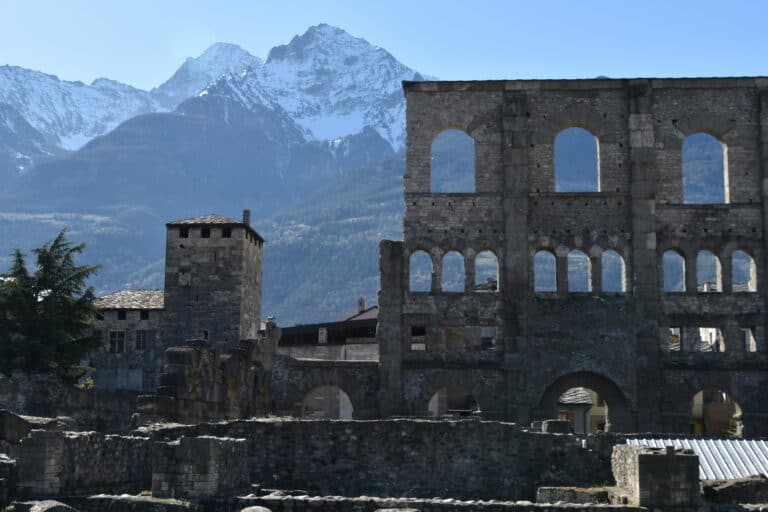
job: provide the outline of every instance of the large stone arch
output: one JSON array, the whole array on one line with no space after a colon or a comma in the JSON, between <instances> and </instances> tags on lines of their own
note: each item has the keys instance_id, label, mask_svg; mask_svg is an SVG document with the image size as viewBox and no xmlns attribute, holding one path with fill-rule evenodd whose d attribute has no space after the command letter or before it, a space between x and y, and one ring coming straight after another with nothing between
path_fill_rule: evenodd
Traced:
<instances>
[{"instance_id":1,"label":"large stone arch","mask_svg":"<svg viewBox=\"0 0 768 512\"><path fill-rule=\"evenodd\" d=\"M608 406L608 419L605 430L615 432L631 432L636 430L636 418L629 410L628 402L624 393L613 381L599 374L590 372L577 372L561 376L549 385L543 393L534 414L534 419L548 419L556 417L556 406L558 398L567 390L576 387L585 387L597 392Z\"/></svg>"}]
</instances>

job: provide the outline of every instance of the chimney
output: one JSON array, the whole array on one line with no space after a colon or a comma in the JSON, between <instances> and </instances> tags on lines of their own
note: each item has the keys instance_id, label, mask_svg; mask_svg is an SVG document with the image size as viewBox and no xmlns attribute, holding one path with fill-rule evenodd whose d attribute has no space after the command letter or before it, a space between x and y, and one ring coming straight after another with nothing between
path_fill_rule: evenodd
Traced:
<instances>
[{"instance_id":1,"label":"chimney","mask_svg":"<svg viewBox=\"0 0 768 512\"><path fill-rule=\"evenodd\" d=\"M358 313L362 313L366 308L366 303L365 298L362 296L358 298Z\"/></svg>"},{"instance_id":2,"label":"chimney","mask_svg":"<svg viewBox=\"0 0 768 512\"><path fill-rule=\"evenodd\" d=\"M250 226L250 219L251 213L249 209L244 209L243 212L242 217L242 221L246 226Z\"/></svg>"}]
</instances>

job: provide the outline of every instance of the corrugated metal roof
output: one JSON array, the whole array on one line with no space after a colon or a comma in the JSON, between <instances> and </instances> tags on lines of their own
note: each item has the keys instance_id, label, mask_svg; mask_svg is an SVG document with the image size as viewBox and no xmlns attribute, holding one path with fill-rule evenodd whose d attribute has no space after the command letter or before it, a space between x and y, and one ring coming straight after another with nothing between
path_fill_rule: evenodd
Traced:
<instances>
[{"instance_id":1,"label":"corrugated metal roof","mask_svg":"<svg viewBox=\"0 0 768 512\"><path fill-rule=\"evenodd\" d=\"M627 440L627 444L662 448L666 446L693 450L699 457L699 472L701 480L730 480L760 474L768 476L768 440L705 439L666 439L634 438Z\"/></svg>"}]
</instances>

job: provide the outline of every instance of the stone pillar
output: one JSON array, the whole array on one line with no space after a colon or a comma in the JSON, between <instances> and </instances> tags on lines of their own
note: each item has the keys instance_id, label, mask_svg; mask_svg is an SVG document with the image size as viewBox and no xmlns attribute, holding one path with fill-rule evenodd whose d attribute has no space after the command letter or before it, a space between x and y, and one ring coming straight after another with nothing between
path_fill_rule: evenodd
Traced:
<instances>
[{"instance_id":1,"label":"stone pillar","mask_svg":"<svg viewBox=\"0 0 768 512\"><path fill-rule=\"evenodd\" d=\"M685 258L685 290L687 294L698 294L698 289L697 266L696 264L698 254L687 254Z\"/></svg>"},{"instance_id":2,"label":"stone pillar","mask_svg":"<svg viewBox=\"0 0 768 512\"><path fill-rule=\"evenodd\" d=\"M729 294L733 292L733 284L732 277L733 279L732 264L732 256L730 250L727 253L718 255L720 262L720 276L721 292Z\"/></svg>"},{"instance_id":3,"label":"stone pillar","mask_svg":"<svg viewBox=\"0 0 768 512\"><path fill-rule=\"evenodd\" d=\"M22 439L14 455L17 457L18 469L18 487L19 495L27 497L43 497L56 496L65 485L65 434L61 432L37 430L33 430L28 437Z\"/></svg>"},{"instance_id":4,"label":"stone pillar","mask_svg":"<svg viewBox=\"0 0 768 512\"><path fill-rule=\"evenodd\" d=\"M589 257L591 263L590 267L591 289L593 293L597 294L601 293L603 288L602 281L602 260L601 255L594 255Z\"/></svg>"},{"instance_id":5,"label":"stone pillar","mask_svg":"<svg viewBox=\"0 0 768 512\"><path fill-rule=\"evenodd\" d=\"M401 393L402 358L404 339L402 312L403 308L404 292L407 288L404 269L405 255L403 242L383 240L380 244L380 256L379 261L381 285L378 294L379 310L378 314L377 337L379 348L380 396L380 414L384 417L400 413ZM435 278L433 273L433 291L435 284Z\"/></svg>"},{"instance_id":6,"label":"stone pillar","mask_svg":"<svg viewBox=\"0 0 768 512\"><path fill-rule=\"evenodd\" d=\"M727 319L722 328L722 332L724 340L726 356L729 357L734 357L743 358L746 351L744 340L744 335L736 319L731 317Z\"/></svg>"},{"instance_id":7,"label":"stone pillar","mask_svg":"<svg viewBox=\"0 0 768 512\"><path fill-rule=\"evenodd\" d=\"M561 296L567 296L569 292L568 289L568 265L567 248L564 252L558 249L556 256L556 282L557 294Z\"/></svg>"},{"instance_id":8,"label":"stone pillar","mask_svg":"<svg viewBox=\"0 0 768 512\"><path fill-rule=\"evenodd\" d=\"M656 155L656 143L652 83L649 79L628 80L627 96L628 122L627 126L630 162L632 219L632 252L631 268L627 267L627 274L633 273L635 286L634 292L639 318L645 319L637 333L637 408L634 420L639 431L658 431L661 421L660 400L662 376L660 353L658 349L660 283L656 233L656 193L658 166Z\"/></svg>"}]
</instances>

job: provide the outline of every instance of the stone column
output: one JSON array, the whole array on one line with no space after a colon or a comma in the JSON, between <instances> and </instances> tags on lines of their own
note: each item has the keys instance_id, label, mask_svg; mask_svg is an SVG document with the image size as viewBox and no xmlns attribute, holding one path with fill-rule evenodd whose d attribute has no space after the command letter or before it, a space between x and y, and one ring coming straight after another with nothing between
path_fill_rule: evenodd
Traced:
<instances>
[{"instance_id":1,"label":"stone column","mask_svg":"<svg viewBox=\"0 0 768 512\"><path fill-rule=\"evenodd\" d=\"M591 286L592 292L596 294L600 294L603 289L602 278L602 260L601 255L591 255L590 258L591 266L590 270Z\"/></svg>"},{"instance_id":2,"label":"stone column","mask_svg":"<svg viewBox=\"0 0 768 512\"><path fill-rule=\"evenodd\" d=\"M377 330L377 338L379 346L380 397L380 414L384 417L399 414L401 399L401 391L402 357L404 338L402 318L403 302L405 278L404 266L405 254L403 242L384 240L380 244L380 287L378 295L379 308Z\"/></svg>"}]
</instances>

